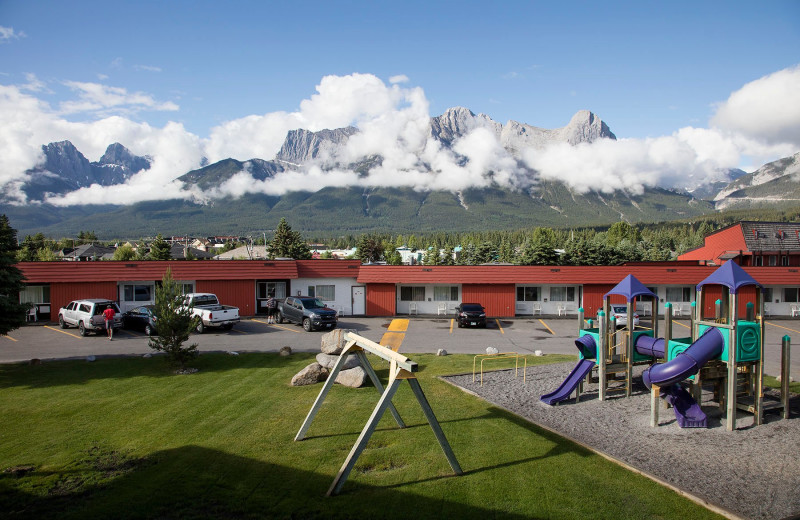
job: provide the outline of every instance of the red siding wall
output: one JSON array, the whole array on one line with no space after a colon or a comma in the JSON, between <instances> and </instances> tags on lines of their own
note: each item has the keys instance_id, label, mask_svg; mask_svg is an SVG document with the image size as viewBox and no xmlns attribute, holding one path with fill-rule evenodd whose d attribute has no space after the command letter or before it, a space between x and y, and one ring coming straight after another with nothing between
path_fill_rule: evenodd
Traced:
<instances>
[{"instance_id":1,"label":"red siding wall","mask_svg":"<svg viewBox=\"0 0 800 520\"><path fill-rule=\"evenodd\" d=\"M513 317L515 314L516 290L515 285L475 284L462 284L462 302L468 303L473 302L482 304L486 310L487 317Z\"/></svg>"},{"instance_id":2,"label":"red siding wall","mask_svg":"<svg viewBox=\"0 0 800 520\"><path fill-rule=\"evenodd\" d=\"M703 286L703 291L705 295L705 305L703 311L703 318L712 319L715 317L715 303L717 299L721 298L723 292L721 286L715 285ZM746 306L748 302L752 302L755 307L756 303L756 288L751 286L741 288L737 294L738 314L738 319L744 319L746 316Z\"/></svg>"},{"instance_id":3,"label":"red siding wall","mask_svg":"<svg viewBox=\"0 0 800 520\"><path fill-rule=\"evenodd\" d=\"M396 313L396 284L380 283L367 284L366 295L366 312L367 316L394 316Z\"/></svg>"},{"instance_id":4,"label":"red siding wall","mask_svg":"<svg viewBox=\"0 0 800 520\"><path fill-rule=\"evenodd\" d=\"M50 283L50 289L51 321L57 321L59 309L74 300L80 299L97 298L105 298L114 301L118 301L117 283L113 282L81 282L79 283Z\"/></svg>"},{"instance_id":5,"label":"red siding wall","mask_svg":"<svg viewBox=\"0 0 800 520\"><path fill-rule=\"evenodd\" d=\"M603 305L603 298L606 293L614 288L615 285L607 284L599 284L597 285L585 285L583 289L583 302L584 314L586 318L595 317ZM624 303L624 297L612 295L611 300L612 303Z\"/></svg>"},{"instance_id":6,"label":"red siding wall","mask_svg":"<svg viewBox=\"0 0 800 520\"><path fill-rule=\"evenodd\" d=\"M235 306L239 308L240 316L253 316L255 313L255 280L197 280L196 285L196 291L212 293L216 294L221 304Z\"/></svg>"}]
</instances>

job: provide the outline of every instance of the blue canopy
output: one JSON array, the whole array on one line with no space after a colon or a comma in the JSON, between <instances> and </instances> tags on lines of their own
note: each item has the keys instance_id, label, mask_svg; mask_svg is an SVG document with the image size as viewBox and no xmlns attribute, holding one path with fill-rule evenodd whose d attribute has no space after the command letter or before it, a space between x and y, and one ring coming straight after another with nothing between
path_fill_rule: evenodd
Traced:
<instances>
[{"instance_id":1,"label":"blue canopy","mask_svg":"<svg viewBox=\"0 0 800 520\"><path fill-rule=\"evenodd\" d=\"M697 285L697 291L704 285L709 284L717 284L727 286L731 293L735 294L741 286L745 286L754 285L759 287L763 287L756 281L737 264L730 260L728 260L704 280Z\"/></svg>"},{"instance_id":2,"label":"blue canopy","mask_svg":"<svg viewBox=\"0 0 800 520\"><path fill-rule=\"evenodd\" d=\"M633 275L629 275L625 278L610 291L603 296L606 298L611 294L624 296L627 300L629 302L638 296L649 296L654 298L658 298L653 292L646 287L637 279Z\"/></svg>"}]
</instances>

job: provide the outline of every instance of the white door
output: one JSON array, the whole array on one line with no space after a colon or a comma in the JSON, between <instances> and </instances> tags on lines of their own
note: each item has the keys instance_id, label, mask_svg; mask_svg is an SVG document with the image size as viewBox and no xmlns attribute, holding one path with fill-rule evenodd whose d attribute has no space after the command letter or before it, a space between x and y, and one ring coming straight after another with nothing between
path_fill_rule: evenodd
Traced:
<instances>
[{"instance_id":1,"label":"white door","mask_svg":"<svg viewBox=\"0 0 800 520\"><path fill-rule=\"evenodd\" d=\"M352 299L351 297L352 305L352 315L362 315L366 314L365 299L365 286L353 286L351 289Z\"/></svg>"}]
</instances>

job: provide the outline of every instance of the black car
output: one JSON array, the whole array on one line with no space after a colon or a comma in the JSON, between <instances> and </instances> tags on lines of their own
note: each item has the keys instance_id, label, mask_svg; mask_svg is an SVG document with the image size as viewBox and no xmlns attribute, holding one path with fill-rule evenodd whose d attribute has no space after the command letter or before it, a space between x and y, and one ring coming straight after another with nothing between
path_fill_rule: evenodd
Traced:
<instances>
[{"instance_id":1,"label":"black car","mask_svg":"<svg viewBox=\"0 0 800 520\"><path fill-rule=\"evenodd\" d=\"M154 305L144 305L146 306L137 307L126 312L122 316L123 328L128 329L140 330L149 336L157 334L156 324L157 319L154 313Z\"/></svg>"},{"instance_id":2,"label":"black car","mask_svg":"<svg viewBox=\"0 0 800 520\"><path fill-rule=\"evenodd\" d=\"M486 315L484 307L480 304L476 303L462 303L456 307L456 312L458 323L458 327L473 326L486 327Z\"/></svg>"}]
</instances>

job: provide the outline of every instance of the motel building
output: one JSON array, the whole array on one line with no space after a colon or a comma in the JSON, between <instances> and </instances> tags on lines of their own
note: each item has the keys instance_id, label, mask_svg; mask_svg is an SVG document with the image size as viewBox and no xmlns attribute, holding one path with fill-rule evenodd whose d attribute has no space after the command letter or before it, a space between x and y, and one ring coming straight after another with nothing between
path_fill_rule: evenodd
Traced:
<instances>
[{"instance_id":1,"label":"motel building","mask_svg":"<svg viewBox=\"0 0 800 520\"><path fill-rule=\"evenodd\" d=\"M33 304L30 319L57 322L59 308L76 299L103 298L117 301L122 311L155 302L155 289L168 269L186 292L214 292L224 304L238 306L241 317L264 315L270 294L277 298L300 294L317 297L343 315L369 316L424 315L451 315L461 302L482 303L489 317L538 316L575 316L581 307L592 318L602 306L603 296L630 273L658 296L657 309L650 308L653 302L637 302L636 311L642 315L663 314L666 302L672 304L673 314L688 317L696 295L695 286L728 260L738 264L764 287L765 314L770 317L800 317L800 223L739 222L707 236L702 246L680 256L677 261L632 263L616 266L549 266L481 265L477 266L363 265L357 260L264 260L28 262L17 264L26 277L27 286L20 294L20 302ZM742 315L747 302L755 302L755 288L748 288L740 299ZM706 299L705 315L713 315L715 297ZM620 297L612 297L612 303L623 303Z\"/></svg>"}]
</instances>

